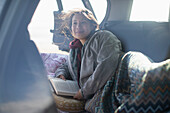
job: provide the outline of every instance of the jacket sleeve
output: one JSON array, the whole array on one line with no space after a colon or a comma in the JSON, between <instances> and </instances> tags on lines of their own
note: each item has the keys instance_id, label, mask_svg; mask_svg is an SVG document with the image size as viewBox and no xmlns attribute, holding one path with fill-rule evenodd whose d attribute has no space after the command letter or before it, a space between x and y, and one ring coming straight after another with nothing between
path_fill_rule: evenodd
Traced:
<instances>
[{"instance_id":1,"label":"jacket sleeve","mask_svg":"<svg viewBox=\"0 0 170 113\"><path fill-rule=\"evenodd\" d=\"M83 95L85 99L89 98L90 97L97 92L97 90L101 89L110 78L114 75L118 64L119 56L121 52L121 44L119 40L118 40L116 36L109 32L107 32L107 33L99 37L98 41L98 45L97 48L95 48L97 55L97 65L93 73L87 80L84 84L81 90L82 90Z\"/></svg>"},{"instance_id":2,"label":"jacket sleeve","mask_svg":"<svg viewBox=\"0 0 170 113\"><path fill-rule=\"evenodd\" d=\"M71 78L68 67L68 61L63 64L62 65L62 66L57 69L55 73L55 76L58 77L59 75L63 75L66 79L71 79Z\"/></svg>"}]
</instances>

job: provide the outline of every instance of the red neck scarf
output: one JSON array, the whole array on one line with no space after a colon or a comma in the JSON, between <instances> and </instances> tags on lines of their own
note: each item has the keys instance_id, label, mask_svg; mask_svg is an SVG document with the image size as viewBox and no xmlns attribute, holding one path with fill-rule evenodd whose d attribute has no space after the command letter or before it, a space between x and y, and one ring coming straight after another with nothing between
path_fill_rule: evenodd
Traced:
<instances>
[{"instance_id":1,"label":"red neck scarf","mask_svg":"<svg viewBox=\"0 0 170 113\"><path fill-rule=\"evenodd\" d=\"M69 47L71 49L76 49L77 48L78 49L77 54L78 55L74 57L78 57L76 58L77 60L76 59L77 64L77 74L78 78L77 76L77 81L80 88L79 80L80 78L80 74L81 60L81 49L83 45L82 44L80 41L81 40L75 39L74 40L70 42ZM74 68L74 67L73 66L73 68Z\"/></svg>"}]
</instances>

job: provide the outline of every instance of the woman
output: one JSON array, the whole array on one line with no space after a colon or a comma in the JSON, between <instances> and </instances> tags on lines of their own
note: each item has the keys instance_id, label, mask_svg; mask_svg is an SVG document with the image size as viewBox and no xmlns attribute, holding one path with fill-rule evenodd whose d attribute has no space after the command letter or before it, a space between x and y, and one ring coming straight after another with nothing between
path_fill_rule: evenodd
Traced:
<instances>
[{"instance_id":1,"label":"woman","mask_svg":"<svg viewBox=\"0 0 170 113\"><path fill-rule=\"evenodd\" d=\"M69 13L65 15L65 21L66 19L64 26L62 26L63 31L64 30L68 29L73 37L74 39L70 44L70 51L68 60L68 64L64 65L56 71L56 77L58 77L64 80L66 79L70 79L70 78L76 81L77 81L78 85L79 85L80 89L74 97L76 99L84 99L88 102L95 99L93 99L96 95L100 95L100 93L102 89L108 80L115 74L119 59L121 55L121 44L117 37L110 32L108 31L103 30L99 30L99 26L96 19L90 11L86 9L79 9L71 11Z\"/></svg>"}]
</instances>

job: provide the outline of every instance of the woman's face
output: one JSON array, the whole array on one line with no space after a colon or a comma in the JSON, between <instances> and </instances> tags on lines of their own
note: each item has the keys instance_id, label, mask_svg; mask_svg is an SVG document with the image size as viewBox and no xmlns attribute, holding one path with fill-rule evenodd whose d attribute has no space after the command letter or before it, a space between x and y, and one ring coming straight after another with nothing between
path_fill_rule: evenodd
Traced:
<instances>
[{"instance_id":1,"label":"woman's face","mask_svg":"<svg viewBox=\"0 0 170 113\"><path fill-rule=\"evenodd\" d=\"M81 14L75 14L72 19L72 24L71 28L73 37L80 40L80 41L84 40L85 41L87 37L94 28L91 24L90 21Z\"/></svg>"}]
</instances>

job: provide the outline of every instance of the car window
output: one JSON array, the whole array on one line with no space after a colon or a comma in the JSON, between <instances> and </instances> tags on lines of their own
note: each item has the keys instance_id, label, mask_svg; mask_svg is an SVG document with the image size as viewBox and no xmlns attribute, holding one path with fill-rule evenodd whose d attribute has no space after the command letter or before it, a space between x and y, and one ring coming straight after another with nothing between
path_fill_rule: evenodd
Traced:
<instances>
[{"instance_id":1,"label":"car window","mask_svg":"<svg viewBox=\"0 0 170 113\"><path fill-rule=\"evenodd\" d=\"M169 16L169 10L170 4L170 0L134 0L133 2L131 14L130 19L130 21L161 21L168 22Z\"/></svg>"},{"instance_id":2,"label":"car window","mask_svg":"<svg viewBox=\"0 0 170 113\"><path fill-rule=\"evenodd\" d=\"M69 10L73 9L74 8L84 8L83 2L80 0L62 0L63 7L63 11L66 12Z\"/></svg>"},{"instance_id":3,"label":"car window","mask_svg":"<svg viewBox=\"0 0 170 113\"><path fill-rule=\"evenodd\" d=\"M106 13L107 5L107 0L90 0L91 5L94 11L96 17L99 23L100 24L104 18Z\"/></svg>"},{"instance_id":4,"label":"car window","mask_svg":"<svg viewBox=\"0 0 170 113\"><path fill-rule=\"evenodd\" d=\"M30 23L28 27L28 28L30 35L31 41L32 39L35 43L40 53L58 53L62 51L59 51L58 46L54 45L53 42L53 33L50 32L51 29L54 29L54 16L53 12L56 11L58 11L58 8L56 0L40 0L39 4L38 5Z\"/></svg>"}]
</instances>

